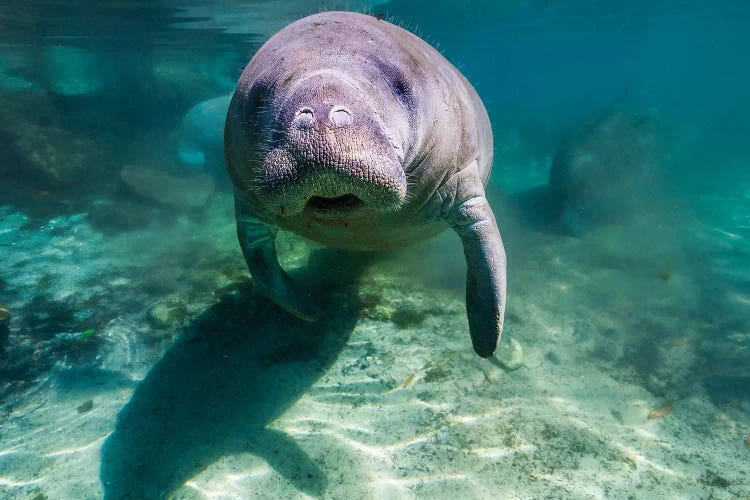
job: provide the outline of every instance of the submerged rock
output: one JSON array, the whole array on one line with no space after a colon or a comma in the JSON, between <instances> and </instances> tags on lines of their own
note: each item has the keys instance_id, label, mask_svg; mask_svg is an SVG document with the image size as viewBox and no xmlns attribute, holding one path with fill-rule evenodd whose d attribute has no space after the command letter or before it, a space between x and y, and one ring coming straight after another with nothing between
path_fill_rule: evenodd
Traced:
<instances>
[{"instance_id":1,"label":"submerged rock","mask_svg":"<svg viewBox=\"0 0 750 500\"><path fill-rule=\"evenodd\" d=\"M123 200L111 201L113 200L98 200L89 207L88 216L88 220L92 227L106 234L113 234L135 230L144 227L150 223L155 217L157 209L153 207L148 207L139 203Z\"/></svg>"},{"instance_id":2,"label":"submerged rock","mask_svg":"<svg viewBox=\"0 0 750 500\"><path fill-rule=\"evenodd\" d=\"M37 85L21 77L16 77L0 72L0 91L5 92L15 92L30 89L37 88Z\"/></svg>"},{"instance_id":3,"label":"submerged rock","mask_svg":"<svg viewBox=\"0 0 750 500\"><path fill-rule=\"evenodd\" d=\"M72 47L57 45L48 48L46 54L46 63L44 67L47 73L50 84L50 90L62 95L76 95L89 94L101 89L104 85L103 76L106 72L102 68L103 59L94 53L80 50Z\"/></svg>"},{"instance_id":4,"label":"submerged rock","mask_svg":"<svg viewBox=\"0 0 750 500\"><path fill-rule=\"evenodd\" d=\"M83 403L77 407L77 412L83 414L81 413L86 413L93 409L93 400L88 400Z\"/></svg>"},{"instance_id":5,"label":"submerged rock","mask_svg":"<svg viewBox=\"0 0 750 500\"><path fill-rule=\"evenodd\" d=\"M46 189L72 186L86 179L90 179L91 175L102 162L102 153L94 141L59 128L24 124L15 128L12 132L16 137L10 145L9 150L12 156L18 163L9 173L13 175L15 180L20 180L37 188Z\"/></svg>"},{"instance_id":6,"label":"submerged rock","mask_svg":"<svg viewBox=\"0 0 750 500\"><path fill-rule=\"evenodd\" d=\"M141 166L127 165L120 171L120 176L124 184L129 190L143 199L167 206L188 209L195 209L205 207L215 192L215 182L213 177L207 174L199 174L186 177L176 177L159 170Z\"/></svg>"},{"instance_id":7,"label":"submerged rock","mask_svg":"<svg viewBox=\"0 0 750 500\"><path fill-rule=\"evenodd\" d=\"M404 308L406 309L400 309L393 311L390 317L391 321L400 328L406 328L415 327L421 324L429 315L429 311L410 309Z\"/></svg>"},{"instance_id":8,"label":"submerged rock","mask_svg":"<svg viewBox=\"0 0 750 500\"><path fill-rule=\"evenodd\" d=\"M177 327L185 320L187 313L185 306L179 303L169 302L160 302L151 307L148 312L148 320L150 324L156 328L167 329L171 329Z\"/></svg>"},{"instance_id":9,"label":"submerged rock","mask_svg":"<svg viewBox=\"0 0 750 500\"><path fill-rule=\"evenodd\" d=\"M16 94L16 92L39 87L34 83L27 79L24 71L30 64L29 58L24 54L19 51L3 51L0 55L0 95L10 93Z\"/></svg>"}]
</instances>

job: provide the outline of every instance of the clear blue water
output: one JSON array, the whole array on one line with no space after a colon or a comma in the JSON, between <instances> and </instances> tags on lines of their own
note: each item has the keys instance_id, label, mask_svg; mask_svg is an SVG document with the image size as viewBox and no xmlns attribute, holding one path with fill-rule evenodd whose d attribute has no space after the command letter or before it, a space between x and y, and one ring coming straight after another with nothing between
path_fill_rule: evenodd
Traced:
<instances>
[{"instance_id":1,"label":"clear blue water","mask_svg":"<svg viewBox=\"0 0 750 500\"><path fill-rule=\"evenodd\" d=\"M0 498L743 498L750 495L746 470L750 446L750 71L750 6L747 2L543 0L448 2L112 2L9 2L0 11ZM456 235L447 233L422 245L376 256L338 253L283 232L277 244L282 264L311 291L325 313L317 323L302 322L283 312L254 289L236 240L230 183L223 169L223 124L229 97L246 62L265 40L291 21L325 9L347 9L379 15L422 36L463 72L479 93L491 118L496 156L487 189L508 253L508 306L504 336L495 360L481 360L471 350L464 311L464 258ZM573 186L564 194L548 180L555 169L574 172Z\"/></svg>"}]
</instances>

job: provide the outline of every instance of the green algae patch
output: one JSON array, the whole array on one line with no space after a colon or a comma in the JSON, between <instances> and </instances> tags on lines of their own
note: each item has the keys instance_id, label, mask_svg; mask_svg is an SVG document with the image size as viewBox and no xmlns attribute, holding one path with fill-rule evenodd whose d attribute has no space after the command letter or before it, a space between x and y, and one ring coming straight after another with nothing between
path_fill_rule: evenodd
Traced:
<instances>
[{"instance_id":1,"label":"green algae patch","mask_svg":"<svg viewBox=\"0 0 750 500\"><path fill-rule=\"evenodd\" d=\"M76 340L81 340L89 338L95 335L96 332L94 328L88 328L77 335Z\"/></svg>"}]
</instances>

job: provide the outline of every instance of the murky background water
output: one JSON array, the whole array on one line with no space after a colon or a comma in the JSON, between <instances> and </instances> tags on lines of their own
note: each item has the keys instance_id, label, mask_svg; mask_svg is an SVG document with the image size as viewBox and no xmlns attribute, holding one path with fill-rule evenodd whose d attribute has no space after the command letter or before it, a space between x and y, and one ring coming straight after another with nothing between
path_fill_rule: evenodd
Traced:
<instances>
[{"instance_id":1,"label":"murky background water","mask_svg":"<svg viewBox=\"0 0 750 500\"><path fill-rule=\"evenodd\" d=\"M750 495L745 467L750 451L750 128L749 5L744 2L517 1L499 2L166 2L9 2L0 11L0 498L618 498L736 498ZM495 166L487 188L508 252L509 298L505 332L497 360L483 361L471 351L463 302L463 253L454 233L409 249L377 256L342 254L282 233L278 245L283 265L317 297L326 315L314 324L293 319L255 292L236 241L230 185L223 172L222 129L228 98L247 59L276 29L323 8L364 11L399 23L437 46L474 84L490 113L495 137Z\"/></svg>"}]
</instances>

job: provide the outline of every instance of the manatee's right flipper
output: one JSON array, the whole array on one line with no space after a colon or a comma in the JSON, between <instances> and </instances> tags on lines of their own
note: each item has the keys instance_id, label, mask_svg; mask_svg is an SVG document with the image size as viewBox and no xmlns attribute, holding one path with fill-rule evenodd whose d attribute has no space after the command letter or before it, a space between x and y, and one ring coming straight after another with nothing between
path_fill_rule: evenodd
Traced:
<instances>
[{"instance_id":1,"label":"manatee's right flipper","mask_svg":"<svg viewBox=\"0 0 750 500\"><path fill-rule=\"evenodd\" d=\"M282 308L301 319L312 321L317 318L317 312L310 298L298 292L294 286L290 277L279 265L275 247L276 228L268 225L253 217L241 195L235 193L235 210L238 238L246 263L258 290L267 296Z\"/></svg>"}]
</instances>

